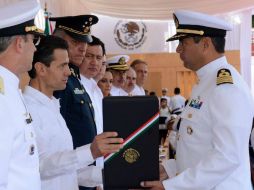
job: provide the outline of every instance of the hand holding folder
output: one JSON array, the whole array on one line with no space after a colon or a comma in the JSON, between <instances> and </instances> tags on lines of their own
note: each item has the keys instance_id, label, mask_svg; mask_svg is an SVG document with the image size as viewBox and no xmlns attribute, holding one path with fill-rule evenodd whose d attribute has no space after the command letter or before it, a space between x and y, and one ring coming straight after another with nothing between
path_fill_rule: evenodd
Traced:
<instances>
[{"instance_id":1,"label":"hand holding folder","mask_svg":"<svg viewBox=\"0 0 254 190\"><path fill-rule=\"evenodd\" d=\"M104 156L104 162L103 181L105 190L112 189L122 189L120 188L130 189L141 188L140 183L142 181L146 181L159 180L159 126L158 97L146 96L119 97L113 96L115 97L107 97L103 99L103 115L104 131L117 131L118 135L124 139L123 148L118 152Z\"/></svg>"},{"instance_id":2,"label":"hand holding folder","mask_svg":"<svg viewBox=\"0 0 254 190\"><path fill-rule=\"evenodd\" d=\"M122 143L123 143L123 139L121 138L115 138L119 135L118 134L117 132L105 132L96 136L95 137L92 143L90 148L94 159L103 156L107 154L118 152L123 146Z\"/></svg>"}]
</instances>

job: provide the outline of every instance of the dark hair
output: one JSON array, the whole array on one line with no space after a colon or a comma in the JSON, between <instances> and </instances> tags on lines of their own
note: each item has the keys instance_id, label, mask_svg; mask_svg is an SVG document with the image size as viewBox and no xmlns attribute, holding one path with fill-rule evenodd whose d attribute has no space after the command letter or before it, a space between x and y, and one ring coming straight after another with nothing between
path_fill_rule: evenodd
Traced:
<instances>
[{"instance_id":1,"label":"dark hair","mask_svg":"<svg viewBox=\"0 0 254 190\"><path fill-rule=\"evenodd\" d=\"M177 86L174 90L174 94L177 94L175 95L180 94L180 88L178 87Z\"/></svg>"},{"instance_id":2,"label":"dark hair","mask_svg":"<svg viewBox=\"0 0 254 190\"><path fill-rule=\"evenodd\" d=\"M152 91L148 94L151 96L156 96L156 93L153 91Z\"/></svg>"},{"instance_id":3,"label":"dark hair","mask_svg":"<svg viewBox=\"0 0 254 190\"><path fill-rule=\"evenodd\" d=\"M92 35L92 42L88 43L89 46L95 46L100 45L102 47L103 55L106 55L106 52L104 43L98 38Z\"/></svg>"},{"instance_id":4,"label":"dark hair","mask_svg":"<svg viewBox=\"0 0 254 190\"><path fill-rule=\"evenodd\" d=\"M137 59L133 61L130 66L133 68L135 68L136 65L141 63L146 65L148 64L144 61L139 59Z\"/></svg>"},{"instance_id":5,"label":"dark hair","mask_svg":"<svg viewBox=\"0 0 254 190\"><path fill-rule=\"evenodd\" d=\"M161 98L160 100L161 104L163 101L167 101L167 99L165 98Z\"/></svg>"},{"instance_id":6,"label":"dark hair","mask_svg":"<svg viewBox=\"0 0 254 190\"><path fill-rule=\"evenodd\" d=\"M53 57L54 51L55 49L59 49L68 50L68 45L66 41L59 37L55 36L47 36L42 38L38 46L36 46L37 50L35 51L32 64L32 68L28 73L31 78L35 78L36 77L36 73L35 66L34 68L35 63L40 62L44 64L45 66L49 67L51 62L54 60L54 55Z\"/></svg>"},{"instance_id":7,"label":"dark hair","mask_svg":"<svg viewBox=\"0 0 254 190\"><path fill-rule=\"evenodd\" d=\"M224 53L225 51L225 38L223 37L210 37L212 42L214 46L216 51L219 53ZM193 39L195 43L199 43L202 38L203 37L198 36L194 36Z\"/></svg>"}]
</instances>

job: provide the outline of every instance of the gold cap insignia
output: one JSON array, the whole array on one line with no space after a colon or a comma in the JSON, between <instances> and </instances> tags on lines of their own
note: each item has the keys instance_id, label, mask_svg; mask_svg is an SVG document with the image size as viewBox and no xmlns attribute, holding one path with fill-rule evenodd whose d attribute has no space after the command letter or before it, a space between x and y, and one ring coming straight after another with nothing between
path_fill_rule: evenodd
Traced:
<instances>
[{"instance_id":1,"label":"gold cap insignia","mask_svg":"<svg viewBox=\"0 0 254 190\"><path fill-rule=\"evenodd\" d=\"M4 94L4 81L2 77L0 75L0 93L3 94Z\"/></svg>"},{"instance_id":2,"label":"gold cap insignia","mask_svg":"<svg viewBox=\"0 0 254 190\"><path fill-rule=\"evenodd\" d=\"M130 148L126 150L125 150L123 154L123 159L124 157L125 161L131 164L135 162L139 159L140 155L138 151L134 149Z\"/></svg>"},{"instance_id":3,"label":"gold cap insignia","mask_svg":"<svg viewBox=\"0 0 254 190\"><path fill-rule=\"evenodd\" d=\"M126 64L126 62L125 57L121 57L118 62L121 66L122 65Z\"/></svg>"},{"instance_id":4,"label":"gold cap insignia","mask_svg":"<svg viewBox=\"0 0 254 190\"><path fill-rule=\"evenodd\" d=\"M218 85L224 84L226 83L233 84L233 81L231 73L229 69L220 69L217 74L217 78L216 83Z\"/></svg>"},{"instance_id":5,"label":"gold cap insignia","mask_svg":"<svg viewBox=\"0 0 254 190\"><path fill-rule=\"evenodd\" d=\"M85 28L84 26L84 33L89 33L90 29L90 26L86 26Z\"/></svg>"}]
</instances>

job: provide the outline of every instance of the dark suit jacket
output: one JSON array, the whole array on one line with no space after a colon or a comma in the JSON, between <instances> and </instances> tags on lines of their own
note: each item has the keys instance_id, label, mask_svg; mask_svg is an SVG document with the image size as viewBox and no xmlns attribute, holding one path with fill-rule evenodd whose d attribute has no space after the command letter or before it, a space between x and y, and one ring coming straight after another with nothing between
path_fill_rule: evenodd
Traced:
<instances>
[{"instance_id":1,"label":"dark suit jacket","mask_svg":"<svg viewBox=\"0 0 254 190\"><path fill-rule=\"evenodd\" d=\"M54 95L56 98L60 98L60 103L61 107L60 109L61 113L64 118L72 136L73 140L74 148L79 147L83 145L88 144L92 142L96 134L96 125L94 119L94 112L91 100L88 94L80 82L79 77L80 79L79 71L78 67L74 66L75 65L70 64L71 73L72 73L68 80L67 85L65 90L55 92Z\"/></svg>"}]
</instances>

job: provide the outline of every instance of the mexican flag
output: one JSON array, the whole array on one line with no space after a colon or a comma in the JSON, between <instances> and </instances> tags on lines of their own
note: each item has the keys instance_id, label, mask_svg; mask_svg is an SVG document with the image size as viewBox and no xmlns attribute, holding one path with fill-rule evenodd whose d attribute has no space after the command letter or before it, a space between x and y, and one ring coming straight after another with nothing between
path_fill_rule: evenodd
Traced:
<instances>
[{"instance_id":1,"label":"mexican flag","mask_svg":"<svg viewBox=\"0 0 254 190\"><path fill-rule=\"evenodd\" d=\"M47 35L51 35L52 33L52 27L49 20L50 13L47 11L47 6L45 3L44 13L45 21L45 25L44 34Z\"/></svg>"}]
</instances>

